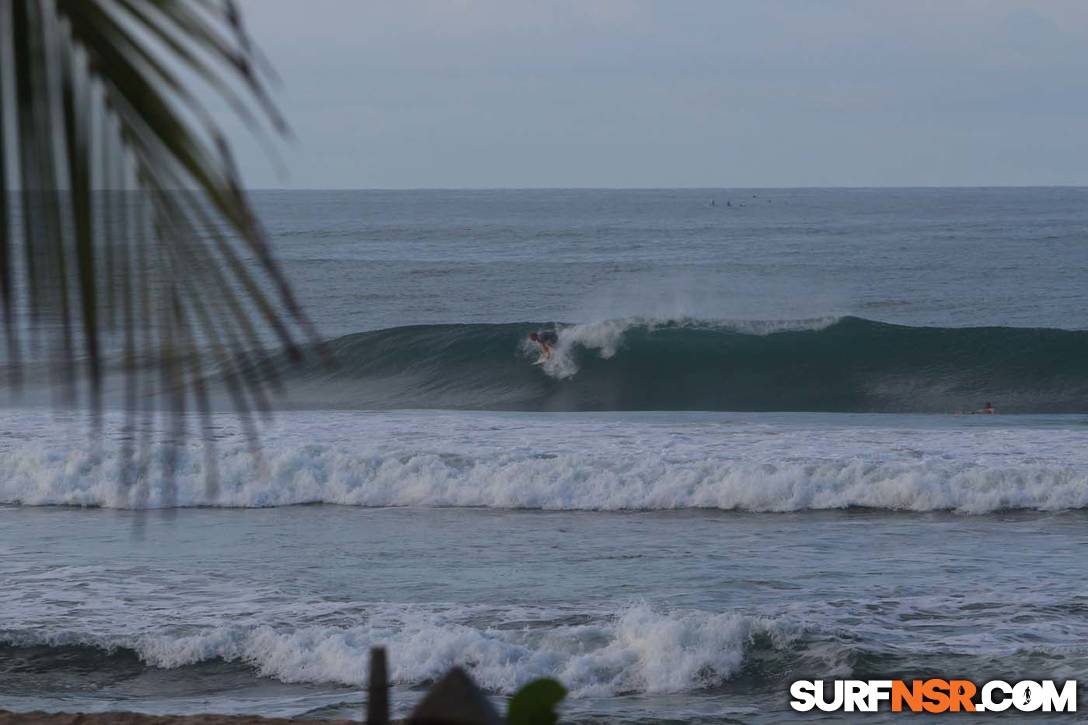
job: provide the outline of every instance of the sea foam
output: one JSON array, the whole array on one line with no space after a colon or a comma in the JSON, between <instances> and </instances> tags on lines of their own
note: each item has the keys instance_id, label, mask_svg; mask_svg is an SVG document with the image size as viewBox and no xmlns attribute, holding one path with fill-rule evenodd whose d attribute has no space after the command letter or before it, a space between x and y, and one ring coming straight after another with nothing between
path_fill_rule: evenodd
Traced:
<instances>
[{"instance_id":1,"label":"sea foam","mask_svg":"<svg viewBox=\"0 0 1088 725\"><path fill-rule=\"evenodd\" d=\"M572 625L551 619L560 612L514 608L487 613L487 621L478 621L480 607L423 608L410 606L372 605L357 615L363 622L353 625L306 625L285 627L245 622L165 632L161 623L140 635L84 631L0 633L0 641L21 646L88 646L110 651L128 648L149 666L171 669L218 659L251 666L259 675L290 683L331 683L358 687L367 683L367 654L372 646L385 645L394 655L391 674L394 684L410 686L432 682L455 665L466 666L480 685L492 692L509 693L538 676L559 678L575 697L627 693L676 693L716 686L736 675L743 667L747 651L755 645L786 648L798 631L768 618L732 613L656 609L644 603L633 603L612 614L602 613Z\"/></svg>"},{"instance_id":2,"label":"sea foam","mask_svg":"<svg viewBox=\"0 0 1088 725\"><path fill-rule=\"evenodd\" d=\"M285 415L280 426L266 434L264 452L255 459L239 435L223 425L217 450L218 490L208 491L204 454L194 442L182 449L172 489L157 482L158 468L134 490L123 490L116 449L107 445L96 452L47 423L31 440L7 440L0 448L0 502L9 504L95 506L116 508L182 506L265 507L320 503L370 507L413 506L580 510L706 509L775 512L863 507L900 511L950 511L975 514L1011 509L1058 510L1088 508L1088 461L1078 431L1047 428L984 428L910 429L780 425L681 416L667 421L593 417L474 414L338 414L310 412Z\"/></svg>"}]
</instances>

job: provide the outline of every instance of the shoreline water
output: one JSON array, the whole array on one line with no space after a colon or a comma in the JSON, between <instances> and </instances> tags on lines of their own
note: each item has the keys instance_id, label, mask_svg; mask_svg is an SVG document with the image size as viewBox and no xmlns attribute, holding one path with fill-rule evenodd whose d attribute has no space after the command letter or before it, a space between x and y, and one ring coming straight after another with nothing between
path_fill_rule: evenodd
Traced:
<instances>
[{"instance_id":1,"label":"shoreline water","mask_svg":"<svg viewBox=\"0 0 1088 725\"><path fill-rule=\"evenodd\" d=\"M0 605L9 614L6 637L22 644L0 648L0 661L30 663L0 697L21 709L57 708L61 691L66 708L86 710L136 700L154 711L195 712L216 701L242 712L341 717L360 712L369 646L388 646L397 716L447 667L461 662L493 697L502 697L534 677L554 676L570 688L566 722L705 721L713 715L763 723L790 721L784 701L790 680L805 674L879 676L955 670L991 678L1088 673L1088 652L1074 644L1088 638L1080 608L1078 542L1083 540L1085 512L1012 512L967 516L947 512L803 511L778 514L702 511L620 512L306 506L256 509L190 509L161 512L40 507L2 510L5 577L12 585ZM978 612L986 612L987 629L977 630Z\"/></svg>"}]
</instances>

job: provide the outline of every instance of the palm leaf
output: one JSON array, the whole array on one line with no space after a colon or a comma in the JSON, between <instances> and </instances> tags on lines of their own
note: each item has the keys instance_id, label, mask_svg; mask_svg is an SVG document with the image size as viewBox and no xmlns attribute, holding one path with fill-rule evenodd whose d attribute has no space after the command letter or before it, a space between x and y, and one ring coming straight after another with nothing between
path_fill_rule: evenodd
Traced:
<instances>
[{"instance_id":1,"label":"palm leaf","mask_svg":"<svg viewBox=\"0 0 1088 725\"><path fill-rule=\"evenodd\" d=\"M104 381L115 371L121 376L125 413L122 479L129 486L144 477L147 467L134 466L138 437L148 446L154 415L167 415L167 443L175 445L186 435L186 410L197 410L210 451L211 378L218 381L255 441L251 411L267 411L279 383L268 361L268 346L280 346L297 359L302 344L316 342L316 333L301 310L244 193L224 135L200 99L218 96L261 137L286 134L286 125L269 96L270 69L246 35L239 12L231 0L0 0L0 299L10 383L17 385L27 364L47 362L54 381L97 411L102 408ZM214 458L207 458L208 484L214 486ZM165 455L168 482L175 457Z\"/></svg>"}]
</instances>

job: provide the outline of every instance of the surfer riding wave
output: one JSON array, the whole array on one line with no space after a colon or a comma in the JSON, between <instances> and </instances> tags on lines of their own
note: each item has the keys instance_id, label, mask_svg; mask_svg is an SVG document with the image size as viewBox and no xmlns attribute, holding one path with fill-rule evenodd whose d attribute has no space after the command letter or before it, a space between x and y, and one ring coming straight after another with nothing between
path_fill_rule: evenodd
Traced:
<instances>
[{"instance_id":1,"label":"surfer riding wave","mask_svg":"<svg viewBox=\"0 0 1088 725\"><path fill-rule=\"evenodd\" d=\"M543 362L551 358L554 346L558 343L558 336L556 332L552 331L540 331L538 332L533 332L529 335L529 339L540 347L541 351L541 355L540 362Z\"/></svg>"}]
</instances>

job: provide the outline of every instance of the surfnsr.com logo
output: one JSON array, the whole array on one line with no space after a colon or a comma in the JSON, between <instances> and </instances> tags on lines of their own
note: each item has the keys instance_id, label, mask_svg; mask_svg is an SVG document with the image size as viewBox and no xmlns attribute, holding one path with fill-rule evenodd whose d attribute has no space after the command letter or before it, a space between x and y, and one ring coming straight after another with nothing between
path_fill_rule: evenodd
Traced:
<instances>
[{"instance_id":1,"label":"surfnsr.com logo","mask_svg":"<svg viewBox=\"0 0 1088 725\"><path fill-rule=\"evenodd\" d=\"M995 679L979 685L967 680L928 679L924 680L801 680L793 682L790 688L791 706L795 711L806 712L815 709L826 712L875 712L879 711L940 713L951 712L1077 712L1077 682L1073 680L1058 683L1052 680L1008 682Z\"/></svg>"}]
</instances>

